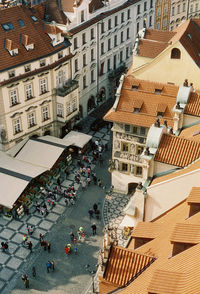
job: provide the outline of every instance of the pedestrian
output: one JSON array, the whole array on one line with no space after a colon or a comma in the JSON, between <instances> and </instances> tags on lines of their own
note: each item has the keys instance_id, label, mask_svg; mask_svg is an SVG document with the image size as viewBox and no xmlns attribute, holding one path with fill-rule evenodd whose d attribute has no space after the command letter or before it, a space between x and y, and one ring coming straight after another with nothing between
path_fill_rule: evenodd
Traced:
<instances>
[{"instance_id":1,"label":"pedestrian","mask_svg":"<svg viewBox=\"0 0 200 294\"><path fill-rule=\"evenodd\" d=\"M25 246L27 239L28 239L26 235L24 233L23 238L23 243Z\"/></svg>"},{"instance_id":2,"label":"pedestrian","mask_svg":"<svg viewBox=\"0 0 200 294\"><path fill-rule=\"evenodd\" d=\"M96 224L94 222L91 227L93 232L93 235L96 235Z\"/></svg>"},{"instance_id":3,"label":"pedestrian","mask_svg":"<svg viewBox=\"0 0 200 294\"><path fill-rule=\"evenodd\" d=\"M103 160L102 155L99 160L100 164L100 167L104 166L103 165Z\"/></svg>"},{"instance_id":4,"label":"pedestrian","mask_svg":"<svg viewBox=\"0 0 200 294\"><path fill-rule=\"evenodd\" d=\"M97 180L97 184L100 188L102 185L102 183L100 179Z\"/></svg>"},{"instance_id":5,"label":"pedestrian","mask_svg":"<svg viewBox=\"0 0 200 294\"><path fill-rule=\"evenodd\" d=\"M49 273L49 269L51 268L51 262L48 260L47 264L46 262L47 273Z\"/></svg>"},{"instance_id":6,"label":"pedestrian","mask_svg":"<svg viewBox=\"0 0 200 294\"><path fill-rule=\"evenodd\" d=\"M26 204L23 205L24 213L27 215L29 215L29 210L27 206L26 205Z\"/></svg>"},{"instance_id":7,"label":"pedestrian","mask_svg":"<svg viewBox=\"0 0 200 294\"><path fill-rule=\"evenodd\" d=\"M48 250L47 249L47 241L43 240L42 244L44 244L42 246L44 247L44 251Z\"/></svg>"},{"instance_id":8,"label":"pedestrian","mask_svg":"<svg viewBox=\"0 0 200 294\"><path fill-rule=\"evenodd\" d=\"M30 240L28 243L28 248L31 252L32 254L32 242Z\"/></svg>"},{"instance_id":9,"label":"pedestrian","mask_svg":"<svg viewBox=\"0 0 200 294\"><path fill-rule=\"evenodd\" d=\"M57 183L59 187L61 186L61 182L59 177L58 176Z\"/></svg>"},{"instance_id":10,"label":"pedestrian","mask_svg":"<svg viewBox=\"0 0 200 294\"><path fill-rule=\"evenodd\" d=\"M68 258L69 253L69 249L66 245L65 250L66 255Z\"/></svg>"},{"instance_id":11,"label":"pedestrian","mask_svg":"<svg viewBox=\"0 0 200 294\"><path fill-rule=\"evenodd\" d=\"M74 232L70 232L70 238L72 242L73 242L73 241L75 237L73 233Z\"/></svg>"},{"instance_id":12,"label":"pedestrian","mask_svg":"<svg viewBox=\"0 0 200 294\"><path fill-rule=\"evenodd\" d=\"M96 219L100 220L98 219L100 219L100 211L98 209L95 211Z\"/></svg>"},{"instance_id":13,"label":"pedestrian","mask_svg":"<svg viewBox=\"0 0 200 294\"><path fill-rule=\"evenodd\" d=\"M53 261L51 261L51 266L53 272L55 269L55 262Z\"/></svg>"},{"instance_id":14,"label":"pedestrian","mask_svg":"<svg viewBox=\"0 0 200 294\"><path fill-rule=\"evenodd\" d=\"M88 176L87 181L88 186L89 186L91 181L90 176L89 178Z\"/></svg>"},{"instance_id":15,"label":"pedestrian","mask_svg":"<svg viewBox=\"0 0 200 294\"><path fill-rule=\"evenodd\" d=\"M86 187L86 182L85 181L81 181L82 190L84 191Z\"/></svg>"},{"instance_id":16,"label":"pedestrian","mask_svg":"<svg viewBox=\"0 0 200 294\"><path fill-rule=\"evenodd\" d=\"M98 206L95 202L93 206L93 207L95 213L98 208Z\"/></svg>"},{"instance_id":17,"label":"pedestrian","mask_svg":"<svg viewBox=\"0 0 200 294\"><path fill-rule=\"evenodd\" d=\"M3 242L1 242L1 246L2 252L5 252L5 243Z\"/></svg>"},{"instance_id":18,"label":"pedestrian","mask_svg":"<svg viewBox=\"0 0 200 294\"><path fill-rule=\"evenodd\" d=\"M43 238L43 234L41 233L39 234L40 244L42 242Z\"/></svg>"},{"instance_id":19,"label":"pedestrian","mask_svg":"<svg viewBox=\"0 0 200 294\"><path fill-rule=\"evenodd\" d=\"M36 269L34 265L32 268L32 276L35 277L36 277Z\"/></svg>"},{"instance_id":20,"label":"pedestrian","mask_svg":"<svg viewBox=\"0 0 200 294\"><path fill-rule=\"evenodd\" d=\"M90 220L92 219L94 211L92 209L88 209L90 210L88 211Z\"/></svg>"},{"instance_id":21,"label":"pedestrian","mask_svg":"<svg viewBox=\"0 0 200 294\"><path fill-rule=\"evenodd\" d=\"M25 280L29 279L27 278L29 277L25 274L24 273L21 277L22 280L25 284Z\"/></svg>"},{"instance_id":22,"label":"pedestrian","mask_svg":"<svg viewBox=\"0 0 200 294\"><path fill-rule=\"evenodd\" d=\"M51 243L49 241L47 244L47 249L50 254L51 247Z\"/></svg>"},{"instance_id":23,"label":"pedestrian","mask_svg":"<svg viewBox=\"0 0 200 294\"><path fill-rule=\"evenodd\" d=\"M8 254L8 249L9 247L6 241L4 244L6 254L7 252Z\"/></svg>"},{"instance_id":24,"label":"pedestrian","mask_svg":"<svg viewBox=\"0 0 200 294\"><path fill-rule=\"evenodd\" d=\"M75 236L73 241L74 243L74 245L76 245L77 239Z\"/></svg>"},{"instance_id":25,"label":"pedestrian","mask_svg":"<svg viewBox=\"0 0 200 294\"><path fill-rule=\"evenodd\" d=\"M28 288L29 288L29 279L28 278L23 282L25 283L25 287Z\"/></svg>"},{"instance_id":26,"label":"pedestrian","mask_svg":"<svg viewBox=\"0 0 200 294\"><path fill-rule=\"evenodd\" d=\"M74 247L74 251L75 255L77 255L78 249L77 247Z\"/></svg>"}]
</instances>

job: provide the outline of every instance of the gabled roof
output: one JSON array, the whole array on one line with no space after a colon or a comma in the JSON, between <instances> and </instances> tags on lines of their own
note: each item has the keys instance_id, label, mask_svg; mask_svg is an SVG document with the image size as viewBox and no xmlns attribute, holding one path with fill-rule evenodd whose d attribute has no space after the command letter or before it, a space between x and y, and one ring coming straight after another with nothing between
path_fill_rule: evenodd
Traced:
<instances>
[{"instance_id":1,"label":"gabled roof","mask_svg":"<svg viewBox=\"0 0 200 294\"><path fill-rule=\"evenodd\" d=\"M187 203L196 203L200 204L200 188L198 187L193 187L187 199Z\"/></svg>"},{"instance_id":2,"label":"gabled roof","mask_svg":"<svg viewBox=\"0 0 200 294\"><path fill-rule=\"evenodd\" d=\"M91 13L103 7L104 7L103 2L100 0L92 0L89 4L89 12Z\"/></svg>"},{"instance_id":3,"label":"gabled roof","mask_svg":"<svg viewBox=\"0 0 200 294\"><path fill-rule=\"evenodd\" d=\"M156 153L155 157L155 161L157 161L181 167L185 167L186 166L200 157L200 143L175 136L174 135L164 134L162 137L161 141Z\"/></svg>"},{"instance_id":4,"label":"gabled roof","mask_svg":"<svg viewBox=\"0 0 200 294\"><path fill-rule=\"evenodd\" d=\"M169 126L173 126L173 114L172 109L176 103L176 96L178 92L178 87L174 85L164 84L149 81L134 79L133 75L125 76L118 105L115 111L112 108L104 117L105 120L128 124L131 124L145 127L149 127L155 122L157 115L157 108L161 105L166 105L164 116L160 119L161 125L166 119ZM137 101L140 101L141 108L138 114L132 112L135 106L135 105L139 105ZM132 85L138 84L138 89L134 90L132 89ZM157 89L162 89L160 94L156 94L155 91Z\"/></svg>"},{"instance_id":5,"label":"gabled roof","mask_svg":"<svg viewBox=\"0 0 200 294\"><path fill-rule=\"evenodd\" d=\"M62 31L61 29L60 29L55 25L50 24L46 24L45 27L45 32L49 34L56 35L63 32Z\"/></svg>"},{"instance_id":6,"label":"gabled roof","mask_svg":"<svg viewBox=\"0 0 200 294\"><path fill-rule=\"evenodd\" d=\"M0 45L1 43L0 52L0 71L6 71L6 70L29 62L33 60L39 59L57 52L62 49L70 45L63 42L54 48L51 43L51 39L44 31L43 26L43 22L35 9L30 9L23 6L15 6L0 11ZM15 56L10 56L9 52L4 48L6 40L7 39L11 40L13 45L18 48L18 54ZM31 43L34 43L34 50L27 51L23 44L21 39L22 35L27 35L31 39ZM10 30L6 31L2 26L3 24L7 24L9 20L10 25Z\"/></svg>"},{"instance_id":7,"label":"gabled roof","mask_svg":"<svg viewBox=\"0 0 200 294\"><path fill-rule=\"evenodd\" d=\"M173 242L195 244L200 243L200 225L198 224L181 223L177 223L175 226L171 236L170 241Z\"/></svg>"},{"instance_id":8,"label":"gabled roof","mask_svg":"<svg viewBox=\"0 0 200 294\"><path fill-rule=\"evenodd\" d=\"M158 223L154 222L139 222L133 232L132 235L133 238L144 238L153 239L157 237L159 235L161 226Z\"/></svg>"},{"instance_id":9,"label":"gabled roof","mask_svg":"<svg viewBox=\"0 0 200 294\"><path fill-rule=\"evenodd\" d=\"M191 93L190 95L184 111L184 113L189 115L200 116L200 90L196 90L196 91ZM200 54L200 51L199 52Z\"/></svg>"}]
</instances>

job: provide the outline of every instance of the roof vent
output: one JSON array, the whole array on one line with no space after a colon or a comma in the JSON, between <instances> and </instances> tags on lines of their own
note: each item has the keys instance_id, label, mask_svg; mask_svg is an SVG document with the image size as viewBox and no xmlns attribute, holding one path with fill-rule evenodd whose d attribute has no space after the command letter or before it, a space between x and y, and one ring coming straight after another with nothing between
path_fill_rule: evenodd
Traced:
<instances>
[{"instance_id":1,"label":"roof vent","mask_svg":"<svg viewBox=\"0 0 200 294\"><path fill-rule=\"evenodd\" d=\"M155 88L155 89L154 93L157 94L161 94L162 93L162 89L160 88Z\"/></svg>"}]
</instances>

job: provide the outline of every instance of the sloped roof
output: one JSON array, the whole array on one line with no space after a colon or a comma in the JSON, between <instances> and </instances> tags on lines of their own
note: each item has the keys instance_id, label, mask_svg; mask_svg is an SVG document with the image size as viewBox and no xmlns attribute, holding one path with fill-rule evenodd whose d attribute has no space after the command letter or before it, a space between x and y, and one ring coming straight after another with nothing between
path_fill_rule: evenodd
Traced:
<instances>
[{"instance_id":1,"label":"sloped roof","mask_svg":"<svg viewBox=\"0 0 200 294\"><path fill-rule=\"evenodd\" d=\"M67 43L63 43L54 48L51 43L51 39L48 35L44 33L43 26L43 22L40 18L39 15L35 9L29 9L23 6L17 6L9 8L0 11L0 41L1 46L0 63L0 72L8 69L33 60L41 58L51 54L68 46ZM12 40L12 44L15 44L18 49L18 54L14 56L10 56L10 53L6 50L4 50L4 43L6 39ZM22 35L28 35L34 44L34 49L27 51L23 44L22 44L20 40ZM12 23L13 28L6 32L1 25L8 23L8 19L10 23ZM20 26L19 20L23 20L24 26L22 27ZM34 16L34 20L30 18Z\"/></svg>"},{"instance_id":2,"label":"sloped roof","mask_svg":"<svg viewBox=\"0 0 200 294\"><path fill-rule=\"evenodd\" d=\"M89 4L89 12L91 13L103 7L104 7L103 2L100 0L92 0Z\"/></svg>"},{"instance_id":3,"label":"sloped roof","mask_svg":"<svg viewBox=\"0 0 200 294\"><path fill-rule=\"evenodd\" d=\"M155 161L157 161L177 166L181 167L185 167L186 166L200 157L200 143L175 136L174 135L164 134L162 137L161 141L157 150L155 157Z\"/></svg>"},{"instance_id":4,"label":"sloped roof","mask_svg":"<svg viewBox=\"0 0 200 294\"><path fill-rule=\"evenodd\" d=\"M184 111L184 113L189 115L200 116L200 90L196 90L196 91L191 93L190 95Z\"/></svg>"},{"instance_id":5,"label":"sloped roof","mask_svg":"<svg viewBox=\"0 0 200 294\"><path fill-rule=\"evenodd\" d=\"M125 249L121 247L117 246L112 246L110 255L104 276L104 280L105 280L110 283L112 283L119 286L123 286L125 285L137 274L146 266L154 260L154 257L146 255L136 253L132 250Z\"/></svg>"},{"instance_id":6,"label":"sloped roof","mask_svg":"<svg viewBox=\"0 0 200 294\"><path fill-rule=\"evenodd\" d=\"M145 34L145 39L153 41L163 42L164 43L169 42L169 41L175 34L175 32L167 31L158 30L154 29L146 29Z\"/></svg>"},{"instance_id":7,"label":"sloped roof","mask_svg":"<svg viewBox=\"0 0 200 294\"><path fill-rule=\"evenodd\" d=\"M57 25L46 24L45 27L45 31L46 33L55 35L62 32L63 31L56 26Z\"/></svg>"},{"instance_id":8,"label":"sloped roof","mask_svg":"<svg viewBox=\"0 0 200 294\"><path fill-rule=\"evenodd\" d=\"M161 226L155 222L156 223L150 222L139 222L134 230L132 234L132 237L143 238L148 238L152 239L156 238L159 234Z\"/></svg>"},{"instance_id":9,"label":"sloped roof","mask_svg":"<svg viewBox=\"0 0 200 294\"><path fill-rule=\"evenodd\" d=\"M65 24L69 21L67 17L63 11L63 10L59 8L58 4L58 0L52 0L50 1L46 1L45 6L45 11L48 16L49 16L48 21L54 21L60 24ZM69 0L69 1L67 0L66 3L70 3L73 2Z\"/></svg>"},{"instance_id":10,"label":"sloped roof","mask_svg":"<svg viewBox=\"0 0 200 294\"><path fill-rule=\"evenodd\" d=\"M187 202L190 203L196 203L200 204L200 187L193 187L187 199Z\"/></svg>"},{"instance_id":11,"label":"sloped roof","mask_svg":"<svg viewBox=\"0 0 200 294\"><path fill-rule=\"evenodd\" d=\"M72 7L77 7L81 5L79 4L81 4L83 0L61 0L61 7L64 12L74 12L74 8Z\"/></svg>"},{"instance_id":12,"label":"sloped roof","mask_svg":"<svg viewBox=\"0 0 200 294\"><path fill-rule=\"evenodd\" d=\"M178 87L174 85L162 84L155 82L148 81L136 79L131 75L125 77L120 96L119 102L116 110L111 109L104 117L105 120L136 125L140 126L149 127L155 122L157 115L157 111L158 105L165 104L166 108L164 115L160 120L162 124L166 119L169 126L173 126L173 114L172 109L176 103L176 96L178 92ZM133 109L138 102L139 101L143 102L139 113L133 113ZM137 90L132 90L132 85L136 83L139 85ZM161 94L155 94L155 89L159 89L162 88Z\"/></svg>"},{"instance_id":13,"label":"sloped roof","mask_svg":"<svg viewBox=\"0 0 200 294\"><path fill-rule=\"evenodd\" d=\"M200 142L200 121L199 124L194 125L187 128L183 129L179 135L179 137L189 139L195 141Z\"/></svg>"},{"instance_id":14,"label":"sloped roof","mask_svg":"<svg viewBox=\"0 0 200 294\"><path fill-rule=\"evenodd\" d=\"M143 57L154 58L162 52L168 45L168 43L151 41L152 40L141 39L139 42L138 48L138 52L137 55Z\"/></svg>"},{"instance_id":15,"label":"sloped roof","mask_svg":"<svg viewBox=\"0 0 200 294\"><path fill-rule=\"evenodd\" d=\"M199 224L181 223L177 223L175 226L170 239L171 242L185 243L194 244L200 243L200 226Z\"/></svg>"}]
</instances>

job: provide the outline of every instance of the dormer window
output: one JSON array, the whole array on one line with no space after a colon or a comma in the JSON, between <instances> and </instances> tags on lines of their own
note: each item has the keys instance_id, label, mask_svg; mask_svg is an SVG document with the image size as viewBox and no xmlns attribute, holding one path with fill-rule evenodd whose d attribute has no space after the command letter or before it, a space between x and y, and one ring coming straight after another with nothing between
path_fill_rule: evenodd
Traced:
<instances>
[{"instance_id":1,"label":"dormer window","mask_svg":"<svg viewBox=\"0 0 200 294\"><path fill-rule=\"evenodd\" d=\"M166 104L160 103L157 105L157 116L159 117L163 117L167 107Z\"/></svg>"},{"instance_id":2,"label":"dormer window","mask_svg":"<svg viewBox=\"0 0 200 294\"><path fill-rule=\"evenodd\" d=\"M15 56L18 55L18 48L16 48L14 49L9 51L9 52L11 56Z\"/></svg>"},{"instance_id":3,"label":"dormer window","mask_svg":"<svg viewBox=\"0 0 200 294\"><path fill-rule=\"evenodd\" d=\"M29 72L31 69L31 65L29 64L30 65L25 65L24 68L25 72Z\"/></svg>"},{"instance_id":4,"label":"dormer window","mask_svg":"<svg viewBox=\"0 0 200 294\"><path fill-rule=\"evenodd\" d=\"M46 65L46 63L45 59L41 60L40 61L40 67L42 67Z\"/></svg>"},{"instance_id":5,"label":"dormer window","mask_svg":"<svg viewBox=\"0 0 200 294\"><path fill-rule=\"evenodd\" d=\"M139 99L137 100L135 100L133 106L133 113L139 113L143 104L143 101Z\"/></svg>"},{"instance_id":6,"label":"dormer window","mask_svg":"<svg viewBox=\"0 0 200 294\"><path fill-rule=\"evenodd\" d=\"M131 89L136 91L137 89L138 91L139 86L139 82L136 82L136 81L132 84L132 88Z\"/></svg>"},{"instance_id":7,"label":"dormer window","mask_svg":"<svg viewBox=\"0 0 200 294\"><path fill-rule=\"evenodd\" d=\"M28 35L23 34L22 37L22 43L28 52L29 51L34 49L34 43L33 42Z\"/></svg>"},{"instance_id":8,"label":"dormer window","mask_svg":"<svg viewBox=\"0 0 200 294\"><path fill-rule=\"evenodd\" d=\"M34 22L37 22L38 20L36 16L32 15L31 17Z\"/></svg>"},{"instance_id":9,"label":"dormer window","mask_svg":"<svg viewBox=\"0 0 200 294\"><path fill-rule=\"evenodd\" d=\"M26 46L25 46L27 51L33 50L34 48L34 44L30 44Z\"/></svg>"},{"instance_id":10,"label":"dormer window","mask_svg":"<svg viewBox=\"0 0 200 294\"><path fill-rule=\"evenodd\" d=\"M63 56L63 52L62 51L58 53L58 59L62 58Z\"/></svg>"},{"instance_id":11,"label":"dormer window","mask_svg":"<svg viewBox=\"0 0 200 294\"><path fill-rule=\"evenodd\" d=\"M9 78L15 77L15 72L16 71L12 70L8 72Z\"/></svg>"},{"instance_id":12,"label":"dormer window","mask_svg":"<svg viewBox=\"0 0 200 294\"><path fill-rule=\"evenodd\" d=\"M154 93L159 95L160 94L162 93L162 89L160 88L155 88L155 89Z\"/></svg>"}]
</instances>

